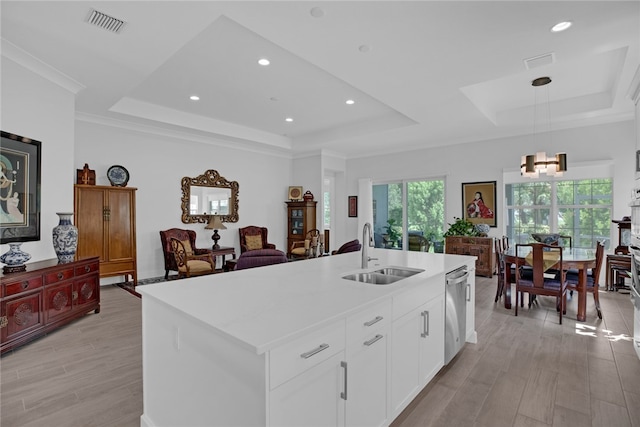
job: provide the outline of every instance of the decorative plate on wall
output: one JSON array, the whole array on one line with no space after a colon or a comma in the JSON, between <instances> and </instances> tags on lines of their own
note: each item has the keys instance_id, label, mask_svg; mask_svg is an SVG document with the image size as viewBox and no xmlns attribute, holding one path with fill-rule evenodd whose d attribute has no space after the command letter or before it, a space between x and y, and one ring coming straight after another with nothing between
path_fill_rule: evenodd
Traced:
<instances>
[{"instance_id":1,"label":"decorative plate on wall","mask_svg":"<svg viewBox=\"0 0 640 427\"><path fill-rule=\"evenodd\" d=\"M303 196L302 191L302 186L289 186L288 197L291 201L295 201L302 200Z\"/></svg>"},{"instance_id":2,"label":"decorative plate on wall","mask_svg":"<svg viewBox=\"0 0 640 427\"><path fill-rule=\"evenodd\" d=\"M126 187L129 179L129 173L125 167L118 165L114 165L109 168L107 172L107 176L112 186Z\"/></svg>"}]
</instances>

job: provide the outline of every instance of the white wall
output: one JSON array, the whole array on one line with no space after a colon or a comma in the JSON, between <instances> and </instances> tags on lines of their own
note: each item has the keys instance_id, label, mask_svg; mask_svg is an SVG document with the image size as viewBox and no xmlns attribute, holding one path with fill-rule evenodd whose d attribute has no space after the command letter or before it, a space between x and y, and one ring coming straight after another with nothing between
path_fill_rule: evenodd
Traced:
<instances>
[{"instance_id":1,"label":"white wall","mask_svg":"<svg viewBox=\"0 0 640 427\"><path fill-rule=\"evenodd\" d=\"M137 223L138 279L164 275L163 258L159 235L159 231L173 227L191 229L197 231L197 247L212 247L211 231L204 229L205 224L182 224L181 219L181 179L186 176L195 177L212 168L229 181L239 181L239 222L224 224L228 228L219 232L221 246L234 246L239 256L239 239L237 229L249 225L266 226L269 230L269 241L279 249L286 250L286 199L288 187L291 183L290 174L290 158L230 148L216 144L216 141L198 138L183 134L153 133L78 120L76 126L75 169L82 168L85 162L95 171L98 185L109 185L106 175L107 169L114 164L122 165L130 172L130 180L127 186L138 188L136 197Z\"/></svg>"},{"instance_id":2,"label":"white wall","mask_svg":"<svg viewBox=\"0 0 640 427\"><path fill-rule=\"evenodd\" d=\"M497 181L497 227L491 229L489 236L500 236L504 234L504 201L503 170L518 170L521 155L541 151L551 154L566 152L568 159L568 170L562 179L573 179L571 171L572 164L606 161L614 162L614 204L613 215L615 219L630 214L628 204L634 183L635 159L635 126L633 120L552 132L553 143L548 146L532 146L531 136L525 136L477 142L459 145L347 160L348 178L347 188L350 193L357 194L358 178L373 178L374 183L388 180L415 179L445 176L445 223L453 222L453 218L462 216L462 193L461 186L462 182ZM348 222L349 233L357 234L356 223ZM612 223L612 239L617 239L617 230Z\"/></svg>"},{"instance_id":3,"label":"white wall","mask_svg":"<svg viewBox=\"0 0 640 427\"><path fill-rule=\"evenodd\" d=\"M41 240L22 244L21 249L31 255L31 262L57 257L52 244L52 228L58 224L57 212L73 212L73 190L72 183L75 178L74 157L74 120L75 108L74 93L53 82L37 72L23 66L6 57L3 52L1 70L0 123L1 130L41 141ZM4 253L9 249L9 245L0 245L0 253Z\"/></svg>"}]
</instances>

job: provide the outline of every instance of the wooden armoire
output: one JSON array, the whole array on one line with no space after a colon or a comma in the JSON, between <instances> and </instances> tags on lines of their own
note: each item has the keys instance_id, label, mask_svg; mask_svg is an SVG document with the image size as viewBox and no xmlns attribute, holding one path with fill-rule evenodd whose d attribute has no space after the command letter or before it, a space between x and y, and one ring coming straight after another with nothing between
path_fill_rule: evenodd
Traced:
<instances>
[{"instance_id":1,"label":"wooden armoire","mask_svg":"<svg viewBox=\"0 0 640 427\"><path fill-rule=\"evenodd\" d=\"M135 200L136 188L124 187L87 185L75 185L74 202L75 224L78 229L78 241L77 258L98 256L100 261L100 277L124 276L127 281L130 275L135 286L137 283L136 234L135 219L136 215Z\"/></svg>"}]
</instances>

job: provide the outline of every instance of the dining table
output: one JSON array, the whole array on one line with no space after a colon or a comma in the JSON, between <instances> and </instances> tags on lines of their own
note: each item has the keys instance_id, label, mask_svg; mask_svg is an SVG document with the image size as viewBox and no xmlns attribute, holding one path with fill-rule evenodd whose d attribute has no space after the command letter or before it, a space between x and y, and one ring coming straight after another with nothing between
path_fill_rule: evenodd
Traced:
<instances>
[{"instance_id":1,"label":"dining table","mask_svg":"<svg viewBox=\"0 0 640 427\"><path fill-rule=\"evenodd\" d=\"M587 293L586 289L588 269L596 267L596 250L589 248L571 248L567 247L562 250L563 266L563 270L574 269L578 271L578 302L577 321L586 321L586 309ZM519 248L518 253L516 253L516 244L504 251L505 270L504 273L504 305L506 309L511 309L512 304L511 289L510 284L515 281L515 277L512 277L512 266L518 267L528 265L526 258L532 247L523 246Z\"/></svg>"}]
</instances>

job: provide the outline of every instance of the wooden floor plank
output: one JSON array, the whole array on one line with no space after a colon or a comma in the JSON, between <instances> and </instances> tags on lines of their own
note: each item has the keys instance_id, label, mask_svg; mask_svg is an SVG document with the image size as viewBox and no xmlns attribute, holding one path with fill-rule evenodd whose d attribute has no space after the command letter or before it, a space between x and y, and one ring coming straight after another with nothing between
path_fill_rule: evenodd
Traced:
<instances>
[{"instance_id":1,"label":"wooden floor plank","mask_svg":"<svg viewBox=\"0 0 640 427\"><path fill-rule=\"evenodd\" d=\"M502 300L494 304L496 276L491 278L476 277L476 316L477 344L465 344L462 351L409 406L391 426L398 427L474 426L478 427L497 426L532 427L584 425L640 427L640 362L633 350L629 335L633 325L633 312L629 296L615 292L601 292L600 297L604 319L597 319L592 299L588 299L587 322L576 322L576 297L569 301L567 315L560 326L553 301L545 301L520 311L518 317L504 307ZM44 337L8 353L0 359L0 426L25 427L57 426L138 427L143 409L141 334L141 302L139 298L116 286L101 287L101 313L88 315ZM533 404L523 402L531 398L526 389L535 395Z\"/></svg>"}]
</instances>

